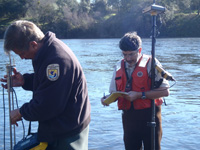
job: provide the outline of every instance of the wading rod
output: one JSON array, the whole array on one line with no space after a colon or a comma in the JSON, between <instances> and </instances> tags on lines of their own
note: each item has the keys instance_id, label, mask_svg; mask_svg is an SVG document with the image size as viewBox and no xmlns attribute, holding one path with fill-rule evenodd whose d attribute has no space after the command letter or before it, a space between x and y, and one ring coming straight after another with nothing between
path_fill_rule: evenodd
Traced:
<instances>
[{"instance_id":1,"label":"wading rod","mask_svg":"<svg viewBox=\"0 0 200 150\"><path fill-rule=\"evenodd\" d=\"M12 127L11 122L10 116L11 114L11 110L15 109L14 108L13 90L12 89L12 75L13 65L12 67L10 52L9 54L9 62L10 60L9 65L8 63L6 67L7 75L7 87L8 97L8 101L9 115L8 113L9 117L9 121L10 133L10 149L12 150L13 148L13 144L17 143L15 141L16 141L15 132L15 126ZM14 142L13 141L14 138Z\"/></svg>"}]
</instances>

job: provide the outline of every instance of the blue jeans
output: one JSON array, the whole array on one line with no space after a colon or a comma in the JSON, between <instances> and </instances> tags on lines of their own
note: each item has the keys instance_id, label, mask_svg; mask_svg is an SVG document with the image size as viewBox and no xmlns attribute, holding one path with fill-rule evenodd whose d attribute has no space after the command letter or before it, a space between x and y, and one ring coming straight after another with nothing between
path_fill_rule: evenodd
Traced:
<instances>
[{"instance_id":1,"label":"blue jeans","mask_svg":"<svg viewBox=\"0 0 200 150\"><path fill-rule=\"evenodd\" d=\"M88 150L88 140L89 128L89 124L83 131L71 137L63 138L65 139L58 140L54 142L49 144L46 150Z\"/></svg>"}]
</instances>

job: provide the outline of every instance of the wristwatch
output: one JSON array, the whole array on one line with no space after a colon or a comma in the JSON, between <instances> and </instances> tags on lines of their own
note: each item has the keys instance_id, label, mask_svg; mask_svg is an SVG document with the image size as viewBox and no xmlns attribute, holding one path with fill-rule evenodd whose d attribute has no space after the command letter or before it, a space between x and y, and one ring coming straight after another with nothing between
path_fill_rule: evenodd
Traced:
<instances>
[{"instance_id":1,"label":"wristwatch","mask_svg":"<svg viewBox=\"0 0 200 150\"><path fill-rule=\"evenodd\" d=\"M145 99L146 99L146 97L145 92L142 92L142 97L140 98Z\"/></svg>"}]
</instances>

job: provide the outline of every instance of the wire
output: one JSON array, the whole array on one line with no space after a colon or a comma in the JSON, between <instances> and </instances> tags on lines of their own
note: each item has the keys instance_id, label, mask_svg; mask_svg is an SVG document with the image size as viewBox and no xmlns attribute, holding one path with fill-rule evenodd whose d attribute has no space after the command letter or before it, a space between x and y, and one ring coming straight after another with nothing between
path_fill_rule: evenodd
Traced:
<instances>
[{"instance_id":1,"label":"wire","mask_svg":"<svg viewBox=\"0 0 200 150\"><path fill-rule=\"evenodd\" d=\"M5 100L5 91L3 87L3 104L4 118L4 133L3 138L4 150L6 150L6 137L5 139L6 135L6 115ZM18 107L19 109L18 102L17 95L14 89L12 87L12 90L14 94L16 102L17 109ZM23 120L21 120L22 124L23 132L23 139L25 139L25 128Z\"/></svg>"},{"instance_id":2,"label":"wire","mask_svg":"<svg viewBox=\"0 0 200 150\"><path fill-rule=\"evenodd\" d=\"M4 87L3 90L3 104L4 118L4 138L3 136L4 149L5 150L5 131L6 121L5 108L5 99L4 95L5 97L4 92Z\"/></svg>"},{"instance_id":3,"label":"wire","mask_svg":"<svg viewBox=\"0 0 200 150\"><path fill-rule=\"evenodd\" d=\"M17 108L19 108L18 103L17 95L13 87L12 90L14 93L16 102ZM23 129L23 140L25 137L25 128L23 120L21 120Z\"/></svg>"},{"instance_id":4,"label":"wire","mask_svg":"<svg viewBox=\"0 0 200 150\"><path fill-rule=\"evenodd\" d=\"M163 25L163 23L162 18L160 13L157 17L159 22L159 26L157 28L156 32L156 36L157 38L160 34L159 30L160 30Z\"/></svg>"},{"instance_id":5,"label":"wire","mask_svg":"<svg viewBox=\"0 0 200 150\"><path fill-rule=\"evenodd\" d=\"M172 88L176 83L176 80L175 79L174 84L173 84L168 88Z\"/></svg>"},{"instance_id":6,"label":"wire","mask_svg":"<svg viewBox=\"0 0 200 150\"><path fill-rule=\"evenodd\" d=\"M170 86L165 88L167 89L156 90L158 89L153 89L153 91L164 91L164 90L172 88L176 83L176 81L173 82L175 83Z\"/></svg>"}]
</instances>

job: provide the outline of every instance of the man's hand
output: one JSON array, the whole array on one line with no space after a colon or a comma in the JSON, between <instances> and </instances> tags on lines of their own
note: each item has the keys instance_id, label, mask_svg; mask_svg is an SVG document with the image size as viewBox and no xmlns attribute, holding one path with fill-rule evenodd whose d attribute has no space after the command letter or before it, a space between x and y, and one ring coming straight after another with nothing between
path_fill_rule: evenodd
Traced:
<instances>
[{"instance_id":1,"label":"man's hand","mask_svg":"<svg viewBox=\"0 0 200 150\"><path fill-rule=\"evenodd\" d=\"M105 95L107 96L103 96L101 99L101 101L102 105L106 106L110 106L108 104L104 103L105 99L109 97L111 95Z\"/></svg>"},{"instance_id":2,"label":"man's hand","mask_svg":"<svg viewBox=\"0 0 200 150\"><path fill-rule=\"evenodd\" d=\"M169 95L169 88L165 87L160 87L154 90L146 91L145 90L146 99L157 99L161 97L165 97ZM133 100L140 99L142 96L142 92L139 92L132 91L128 92L128 95L124 96L124 98L130 101L135 101Z\"/></svg>"},{"instance_id":3,"label":"man's hand","mask_svg":"<svg viewBox=\"0 0 200 150\"><path fill-rule=\"evenodd\" d=\"M17 72L16 68L14 68L13 71L14 75L12 75L12 87L19 87L24 85L24 79L21 73ZM5 74L3 79L2 77L0 81L3 82L7 82L7 74L6 76ZM8 89L7 84L1 84L3 88L7 89L7 87Z\"/></svg>"},{"instance_id":4,"label":"man's hand","mask_svg":"<svg viewBox=\"0 0 200 150\"><path fill-rule=\"evenodd\" d=\"M141 97L140 93L141 95L141 92L130 91L129 93L128 91L128 95L123 96L126 100L133 101L140 98Z\"/></svg>"},{"instance_id":5,"label":"man's hand","mask_svg":"<svg viewBox=\"0 0 200 150\"><path fill-rule=\"evenodd\" d=\"M11 112L10 116L11 124L16 124L14 125L18 126L17 122L23 119L22 118L22 117L19 111L19 109L16 109L12 111Z\"/></svg>"}]
</instances>

